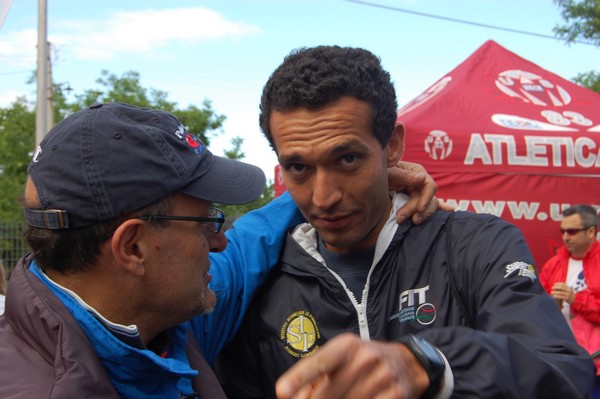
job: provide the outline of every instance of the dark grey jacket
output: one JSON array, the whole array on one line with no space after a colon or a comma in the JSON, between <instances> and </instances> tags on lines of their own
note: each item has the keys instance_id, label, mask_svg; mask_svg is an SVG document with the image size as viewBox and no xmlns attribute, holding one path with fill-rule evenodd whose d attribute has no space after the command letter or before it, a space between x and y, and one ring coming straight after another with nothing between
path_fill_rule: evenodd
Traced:
<instances>
[{"instance_id":1,"label":"dark grey jacket","mask_svg":"<svg viewBox=\"0 0 600 399\"><path fill-rule=\"evenodd\" d=\"M416 334L435 344L449 361L454 377L454 398L576 398L589 397L593 385L594 367L589 355L578 345L553 300L541 287L533 266L533 259L522 235L516 227L496 217L456 211L452 229L449 256L452 260L458 292L465 302L466 313L462 311L451 285L447 259L446 224L450 214L440 211L420 226L406 223L395 228L393 220L382 230L376 250L376 258L361 300L356 301L340 279L326 267L316 249L310 226L296 229L294 236L289 235L281 261L257 296L236 338L224 351L217 364L217 372L230 398L274 397L274 385L277 378L300 358L311 354L328 340L342 332L354 332L366 339L395 340L407 334ZM474 327L467 327L467 318L473 319Z\"/></svg>"},{"instance_id":2,"label":"dark grey jacket","mask_svg":"<svg viewBox=\"0 0 600 399\"><path fill-rule=\"evenodd\" d=\"M57 398L119 398L104 367L98 358L94 348L67 308L63 304L42 282L27 269L29 259L25 259L18 264L11 275L8 288L5 313L0 318L0 398L5 399L21 398L28 399ZM187 354L192 368L199 371L199 375L192 383L199 394L199 398L221 398L225 397L214 374L204 359L194 337L189 333L187 341Z\"/></svg>"}]
</instances>

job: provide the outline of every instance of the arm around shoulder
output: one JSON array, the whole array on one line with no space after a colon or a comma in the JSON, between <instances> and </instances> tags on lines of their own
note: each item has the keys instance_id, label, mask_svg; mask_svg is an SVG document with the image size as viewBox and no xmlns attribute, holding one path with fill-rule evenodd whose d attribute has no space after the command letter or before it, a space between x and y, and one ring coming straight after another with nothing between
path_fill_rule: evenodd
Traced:
<instances>
[{"instance_id":1,"label":"arm around shoulder","mask_svg":"<svg viewBox=\"0 0 600 399\"><path fill-rule=\"evenodd\" d=\"M233 336L239 327L250 302L257 289L264 281L268 273L277 263L288 230L304 220L288 193L284 194L263 207L247 213L235 222L232 229L227 232L228 245L224 251L210 254L211 267L209 272L212 277L210 288L217 294L217 306L212 313L192 319L192 329L208 361L212 361L223 347Z\"/></svg>"}]
</instances>

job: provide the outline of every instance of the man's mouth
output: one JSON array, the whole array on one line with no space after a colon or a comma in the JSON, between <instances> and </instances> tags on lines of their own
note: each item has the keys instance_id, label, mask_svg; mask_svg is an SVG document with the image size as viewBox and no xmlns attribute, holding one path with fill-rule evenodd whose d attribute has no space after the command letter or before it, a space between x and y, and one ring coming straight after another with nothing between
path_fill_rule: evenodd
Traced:
<instances>
[{"instance_id":1,"label":"man's mouth","mask_svg":"<svg viewBox=\"0 0 600 399\"><path fill-rule=\"evenodd\" d=\"M321 227L328 230L337 230L345 228L351 223L352 218L352 214L345 215L341 215L321 217L315 217L313 220L313 224L316 227Z\"/></svg>"}]
</instances>

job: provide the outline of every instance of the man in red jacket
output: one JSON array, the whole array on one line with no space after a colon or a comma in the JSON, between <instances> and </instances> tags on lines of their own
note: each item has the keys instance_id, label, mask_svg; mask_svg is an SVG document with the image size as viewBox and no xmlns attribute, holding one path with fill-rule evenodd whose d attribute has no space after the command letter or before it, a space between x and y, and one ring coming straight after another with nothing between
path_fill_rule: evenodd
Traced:
<instances>
[{"instance_id":1,"label":"man in red jacket","mask_svg":"<svg viewBox=\"0 0 600 399\"><path fill-rule=\"evenodd\" d=\"M597 370L596 387L594 397L600 397L600 356L595 356L600 350L600 244L596 238L598 230L598 213L592 206L579 204L564 210L560 228L564 245L556 254L546 262L540 275L540 280L545 289L556 299L564 315L570 323L578 343L585 348L594 356Z\"/></svg>"}]
</instances>

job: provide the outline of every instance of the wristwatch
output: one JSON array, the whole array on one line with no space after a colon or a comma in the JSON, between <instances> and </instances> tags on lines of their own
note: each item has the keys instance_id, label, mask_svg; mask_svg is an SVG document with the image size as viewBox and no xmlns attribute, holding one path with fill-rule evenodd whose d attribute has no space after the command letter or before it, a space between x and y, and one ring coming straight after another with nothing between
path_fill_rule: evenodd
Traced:
<instances>
[{"instance_id":1,"label":"wristwatch","mask_svg":"<svg viewBox=\"0 0 600 399\"><path fill-rule=\"evenodd\" d=\"M430 383L428 388L421 397L423 399L433 399L439 393L442 384L446 366L444 359L439 350L434 345L423 339L413 335L408 335L399 339L398 342L406 345L426 371L429 377Z\"/></svg>"}]
</instances>

